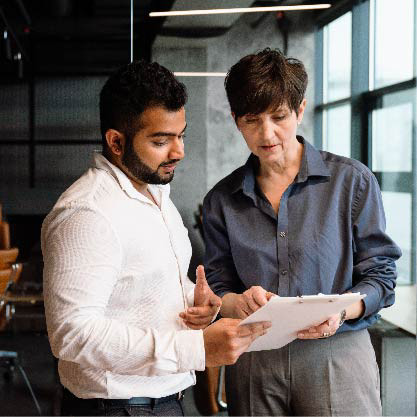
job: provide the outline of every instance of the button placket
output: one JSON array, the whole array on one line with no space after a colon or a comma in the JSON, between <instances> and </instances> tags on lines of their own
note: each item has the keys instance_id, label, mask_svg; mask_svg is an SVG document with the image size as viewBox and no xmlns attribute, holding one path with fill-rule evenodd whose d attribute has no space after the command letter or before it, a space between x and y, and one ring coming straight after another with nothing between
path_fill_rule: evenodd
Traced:
<instances>
[{"instance_id":1,"label":"button placket","mask_svg":"<svg viewBox=\"0 0 417 417\"><path fill-rule=\"evenodd\" d=\"M288 198L290 194L292 186L290 186L283 194L281 198L279 212L278 211L277 233L278 237L277 244L278 271L279 275L278 294L282 296L289 296L289 270L288 235L287 237L288 223Z\"/></svg>"},{"instance_id":2,"label":"button placket","mask_svg":"<svg viewBox=\"0 0 417 417\"><path fill-rule=\"evenodd\" d=\"M162 220L167 230L170 242L171 248L176 260L179 278L183 300L184 310L187 309L188 305L186 296L185 291L185 285L183 281L183 278L180 265L179 258L176 251L175 244L173 240L173 235L169 227L169 223L166 217L167 214L165 208L165 203L164 206L164 211L162 208L162 204L164 203L162 197L161 202L161 207L160 211Z\"/></svg>"}]
</instances>

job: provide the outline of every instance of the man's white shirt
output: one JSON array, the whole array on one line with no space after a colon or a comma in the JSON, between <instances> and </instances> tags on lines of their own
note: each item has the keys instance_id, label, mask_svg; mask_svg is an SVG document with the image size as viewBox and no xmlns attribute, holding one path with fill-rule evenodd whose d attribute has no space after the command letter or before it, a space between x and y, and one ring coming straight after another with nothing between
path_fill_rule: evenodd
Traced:
<instances>
[{"instance_id":1,"label":"man's white shirt","mask_svg":"<svg viewBox=\"0 0 417 417\"><path fill-rule=\"evenodd\" d=\"M178 212L169 197L169 185L147 186L160 208L135 189L126 175L98 152L94 157L94 165L85 174L63 193L43 224L41 241L44 260L44 294L48 333L53 354L59 358L59 373L62 384L79 398L128 398L141 396L157 398L175 393L195 383L194 370L203 370L205 366L204 344L202 331L189 330L177 315L193 304L194 284L186 277L191 255L191 247L187 231Z\"/></svg>"}]
</instances>

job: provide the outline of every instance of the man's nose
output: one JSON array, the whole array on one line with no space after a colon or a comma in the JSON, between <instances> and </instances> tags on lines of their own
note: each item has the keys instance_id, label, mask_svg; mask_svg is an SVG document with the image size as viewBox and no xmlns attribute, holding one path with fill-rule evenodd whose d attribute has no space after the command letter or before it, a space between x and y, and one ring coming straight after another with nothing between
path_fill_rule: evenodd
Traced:
<instances>
[{"instance_id":1,"label":"man's nose","mask_svg":"<svg viewBox=\"0 0 417 417\"><path fill-rule=\"evenodd\" d=\"M169 155L170 159L183 159L184 157L184 144L182 139L177 138L177 139L172 142L172 146Z\"/></svg>"}]
</instances>

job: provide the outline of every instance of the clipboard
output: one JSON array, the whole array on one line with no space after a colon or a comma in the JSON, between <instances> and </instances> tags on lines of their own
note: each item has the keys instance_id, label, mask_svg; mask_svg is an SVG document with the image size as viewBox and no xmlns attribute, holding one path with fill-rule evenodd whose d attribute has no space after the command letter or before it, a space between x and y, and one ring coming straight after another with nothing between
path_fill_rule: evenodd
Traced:
<instances>
[{"instance_id":1,"label":"clipboard","mask_svg":"<svg viewBox=\"0 0 417 417\"><path fill-rule=\"evenodd\" d=\"M276 349L284 346L297 338L297 333L301 330L317 325L323 322L330 316L338 313L345 309L350 305L364 298L366 295L358 293L347 293L340 295L326 295L322 294L294 297L282 297L276 296L271 298L268 303L243 320L240 325L264 321L270 321L272 325L267 334L261 336L254 340L247 350L247 352L265 350Z\"/></svg>"}]
</instances>

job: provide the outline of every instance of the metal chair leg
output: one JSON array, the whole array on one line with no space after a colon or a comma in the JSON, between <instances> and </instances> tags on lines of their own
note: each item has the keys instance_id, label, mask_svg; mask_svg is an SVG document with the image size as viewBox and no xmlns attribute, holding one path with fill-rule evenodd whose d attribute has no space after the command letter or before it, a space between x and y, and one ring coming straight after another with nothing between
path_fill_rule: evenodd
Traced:
<instances>
[{"instance_id":1,"label":"metal chair leg","mask_svg":"<svg viewBox=\"0 0 417 417\"><path fill-rule=\"evenodd\" d=\"M10 373L12 372L15 367L19 370L28 388L37 410L39 415L42 415L40 406L38 401L35 395L29 380L23 368L20 364L17 352L11 351L0 351L0 359L5 359L7 365ZM10 376L11 378L11 373Z\"/></svg>"},{"instance_id":2,"label":"metal chair leg","mask_svg":"<svg viewBox=\"0 0 417 417\"><path fill-rule=\"evenodd\" d=\"M29 390L38 412L39 416L41 416L42 415L40 406L35 395L29 380L22 366L18 363L16 363L16 365L20 372Z\"/></svg>"},{"instance_id":3,"label":"metal chair leg","mask_svg":"<svg viewBox=\"0 0 417 417\"><path fill-rule=\"evenodd\" d=\"M223 401L222 396L222 390L225 378L225 366L221 366L220 368L219 377L218 389L217 396L217 402L220 410L223 411L227 409L227 403Z\"/></svg>"}]
</instances>

